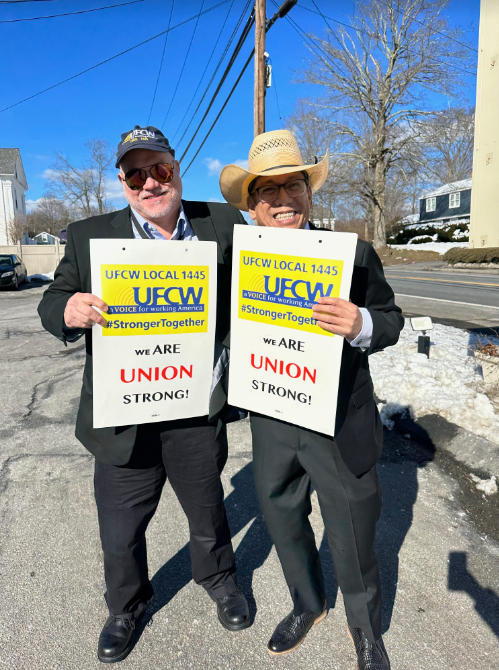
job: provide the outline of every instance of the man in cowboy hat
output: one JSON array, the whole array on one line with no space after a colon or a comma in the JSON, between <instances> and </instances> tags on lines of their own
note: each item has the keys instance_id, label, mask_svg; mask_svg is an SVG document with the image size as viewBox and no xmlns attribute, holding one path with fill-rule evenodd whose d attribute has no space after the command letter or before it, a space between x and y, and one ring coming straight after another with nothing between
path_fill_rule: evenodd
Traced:
<instances>
[{"instance_id":1,"label":"man in cowboy hat","mask_svg":"<svg viewBox=\"0 0 499 670\"><path fill-rule=\"evenodd\" d=\"M63 342L74 342L85 334L86 360L75 435L95 457L94 485L103 554L109 616L99 637L98 658L104 663L120 662L134 647L136 624L144 614L153 597L153 588L148 574L146 530L157 509L165 482L168 478L189 522L192 573L194 580L205 589L216 605L219 622L230 631L241 630L251 625L247 603L237 584L235 561L220 475L229 454L225 427L227 354L224 342L228 336L230 324L229 313L232 240L234 225L245 223L240 212L227 205L183 200L179 163L175 159L175 151L159 129L138 126L123 134L117 148L116 168L128 206L122 210L72 223L69 227L65 256L57 268L54 281L45 293L38 309L45 328ZM152 423L95 429L93 423L92 328L104 326L106 322L93 306L107 312L107 305L91 292L89 239L146 239L156 245L210 241L217 244L217 311L213 381L208 416ZM214 356L212 350L204 352L206 356Z\"/></svg>"},{"instance_id":2,"label":"man in cowboy hat","mask_svg":"<svg viewBox=\"0 0 499 670\"><path fill-rule=\"evenodd\" d=\"M382 428L373 395L373 386L369 371L368 355L396 343L404 323L401 311L395 304L393 292L385 280L380 260L370 243L358 240L349 301L324 297L313 308L313 315L322 329L344 337L334 438L266 416L251 413L256 490L269 532L276 547L295 608L278 625L268 644L268 650L273 656L288 653L301 644L311 627L325 617L327 611L323 574L312 528L308 518L311 511L310 494L311 485L316 489L334 563L336 576L344 598L350 635L356 647L359 670L387 670L390 666L381 636L381 593L377 559L374 549L375 529L381 507L381 493L375 465L382 448ZM248 212L258 226L317 230L309 220L312 196L323 184L328 173L329 151L322 161L313 165L305 165L295 138L286 129L262 134L254 139L249 153L248 170L235 165L225 166L220 177L221 192L229 203Z\"/></svg>"}]
</instances>

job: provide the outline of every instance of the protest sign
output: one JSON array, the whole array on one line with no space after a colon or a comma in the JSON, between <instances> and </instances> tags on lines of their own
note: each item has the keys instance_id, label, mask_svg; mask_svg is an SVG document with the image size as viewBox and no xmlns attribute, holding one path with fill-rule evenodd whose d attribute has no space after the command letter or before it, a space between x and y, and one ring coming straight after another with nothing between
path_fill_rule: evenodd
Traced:
<instances>
[{"instance_id":1,"label":"protest sign","mask_svg":"<svg viewBox=\"0 0 499 670\"><path fill-rule=\"evenodd\" d=\"M171 420L208 414L209 394L212 379L216 317L216 279L217 275L216 242L180 242L153 243L148 240L130 240L92 239L90 243L92 279L92 292L103 299L110 308L103 315L107 322L107 327L94 326L92 335L93 357L93 411L95 428Z\"/></svg>"},{"instance_id":2,"label":"protest sign","mask_svg":"<svg viewBox=\"0 0 499 670\"><path fill-rule=\"evenodd\" d=\"M234 229L232 293L229 404L253 411L334 436L336 408L343 338L318 328L311 307L321 296L339 297L348 301L357 239L357 234L242 226Z\"/></svg>"}]
</instances>

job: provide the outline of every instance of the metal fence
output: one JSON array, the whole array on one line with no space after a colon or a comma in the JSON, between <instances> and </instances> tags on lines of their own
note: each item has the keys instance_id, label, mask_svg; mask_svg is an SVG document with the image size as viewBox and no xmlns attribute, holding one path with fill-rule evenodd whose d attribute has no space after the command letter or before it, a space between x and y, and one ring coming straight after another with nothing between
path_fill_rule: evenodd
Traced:
<instances>
[{"instance_id":1,"label":"metal fence","mask_svg":"<svg viewBox=\"0 0 499 670\"><path fill-rule=\"evenodd\" d=\"M54 245L23 245L19 244L13 245L0 245L0 253L15 254L21 257L26 266L28 275L43 274L47 274L54 271L65 253L65 245L60 245L58 242Z\"/></svg>"}]
</instances>

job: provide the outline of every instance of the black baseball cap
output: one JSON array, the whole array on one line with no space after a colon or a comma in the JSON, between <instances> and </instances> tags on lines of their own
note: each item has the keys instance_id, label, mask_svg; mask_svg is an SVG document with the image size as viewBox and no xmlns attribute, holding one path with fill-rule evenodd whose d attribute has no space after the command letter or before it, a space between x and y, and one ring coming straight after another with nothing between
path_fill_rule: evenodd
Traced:
<instances>
[{"instance_id":1,"label":"black baseball cap","mask_svg":"<svg viewBox=\"0 0 499 670\"><path fill-rule=\"evenodd\" d=\"M123 157L128 151L139 148L163 152L170 152L175 158L175 150L171 148L168 140L160 130L152 126L143 127L136 125L133 130L126 132L121 135L121 141L118 145L117 150L117 158L115 167L118 168Z\"/></svg>"}]
</instances>

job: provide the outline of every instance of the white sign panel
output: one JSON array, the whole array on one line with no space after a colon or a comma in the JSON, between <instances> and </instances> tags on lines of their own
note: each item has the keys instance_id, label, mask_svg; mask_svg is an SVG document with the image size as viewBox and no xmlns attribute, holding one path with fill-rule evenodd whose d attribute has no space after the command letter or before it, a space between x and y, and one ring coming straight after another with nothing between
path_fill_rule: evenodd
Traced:
<instances>
[{"instance_id":1,"label":"white sign panel","mask_svg":"<svg viewBox=\"0 0 499 670\"><path fill-rule=\"evenodd\" d=\"M357 240L357 234L325 231L289 230L274 228L235 226L234 233L232 290L229 404L240 407L330 435L334 435L334 430L343 338L321 330L313 317L312 306L320 296L338 297L348 301Z\"/></svg>"},{"instance_id":2,"label":"white sign panel","mask_svg":"<svg viewBox=\"0 0 499 670\"><path fill-rule=\"evenodd\" d=\"M103 299L110 308L104 315L108 327L93 326L93 408L95 428L171 420L208 414L209 394L212 379L216 317L216 243L172 241L152 244L149 240L103 240L90 240L92 283L92 292Z\"/></svg>"}]
</instances>

